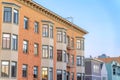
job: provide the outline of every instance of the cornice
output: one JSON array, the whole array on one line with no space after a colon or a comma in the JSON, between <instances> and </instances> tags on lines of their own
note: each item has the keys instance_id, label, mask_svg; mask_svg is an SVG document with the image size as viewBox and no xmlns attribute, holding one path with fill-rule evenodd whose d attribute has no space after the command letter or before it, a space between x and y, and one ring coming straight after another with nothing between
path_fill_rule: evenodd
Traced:
<instances>
[{"instance_id":1,"label":"cornice","mask_svg":"<svg viewBox=\"0 0 120 80\"><path fill-rule=\"evenodd\" d=\"M89 33L87 31L72 23L64 18L53 12L44 7L37 3L31 0L15 0L22 3L32 8L33 9L34 9L49 17L49 18L53 18L52 19L57 21L61 23L70 27L72 27L77 30L85 34Z\"/></svg>"}]
</instances>

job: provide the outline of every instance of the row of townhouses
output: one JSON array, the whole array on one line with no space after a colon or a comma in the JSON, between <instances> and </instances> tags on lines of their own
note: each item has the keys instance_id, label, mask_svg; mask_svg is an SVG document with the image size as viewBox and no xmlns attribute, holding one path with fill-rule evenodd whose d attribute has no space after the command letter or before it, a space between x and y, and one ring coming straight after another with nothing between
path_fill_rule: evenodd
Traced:
<instances>
[{"instance_id":1,"label":"row of townhouses","mask_svg":"<svg viewBox=\"0 0 120 80\"><path fill-rule=\"evenodd\" d=\"M86 58L85 61L85 80L120 80L120 57L106 57L108 58L105 57L103 58Z\"/></svg>"},{"instance_id":2,"label":"row of townhouses","mask_svg":"<svg viewBox=\"0 0 120 80\"><path fill-rule=\"evenodd\" d=\"M87 31L74 24L42 6L39 4L31 0L0 0L0 80L83 80L85 76L84 53L84 35L88 33Z\"/></svg>"}]
</instances>

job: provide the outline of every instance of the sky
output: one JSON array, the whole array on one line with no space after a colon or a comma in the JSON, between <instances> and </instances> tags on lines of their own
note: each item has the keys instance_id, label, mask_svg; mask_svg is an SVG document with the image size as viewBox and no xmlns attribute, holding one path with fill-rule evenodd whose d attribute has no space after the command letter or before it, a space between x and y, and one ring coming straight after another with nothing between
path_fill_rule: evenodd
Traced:
<instances>
[{"instance_id":1,"label":"sky","mask_svg":"<svg viewBox=\"0 0 120 80\"><path fill-rule=\"evenodd\" d=\"M86 57L93 56L91 57L96 57L102 54L105 54L109 56L114 57L120 56L120 0L35 0L33 1L37 2L43 6L65 18L72 16L73 18L73 23L76 24L82 28L88 31L89 32L86 36L85 34L85 55Z\"/></svg>"}]
</instances>

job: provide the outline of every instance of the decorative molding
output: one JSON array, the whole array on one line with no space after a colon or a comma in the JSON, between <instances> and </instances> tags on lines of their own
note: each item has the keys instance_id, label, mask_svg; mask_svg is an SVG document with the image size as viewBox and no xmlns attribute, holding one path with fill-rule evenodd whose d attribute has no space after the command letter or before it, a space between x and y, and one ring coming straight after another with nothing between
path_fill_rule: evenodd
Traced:
<instances>
[{"instance_id":1,"label":"decorative molding","mask_svg":"<svg viewBox=\"0 0 120 80\"><path fill-rule=\"evenodd\" d=\"M46 20L41 20L41 22L49 23L54 24L53 22Z\"/></svg>"},{"instance_id":2,"label":"decorative molding","mask_svg":"<svg viewBox=\"0 0 120 80\"><path fill-rule=\"evenodd\" d=\"M6 2L2 2L2 4L6 4L15 6L19 8L22 8L18 5L13 3Z\"/></svg>"},{"instance_id":3,"label":"decorative molding","mask_svg":"<svg viewBox=\"0 0 120 80\"><path fill-rule=\"evenodd\" d=\"M82 32L82 33L86 34L89 33L85 30L74 24L62 17L51 11L37 3L31 0L17 0L18 2L22 2L23 4L28 6L33 9L38 11L45 15L54 20L56 20L56 21L68 26L69 28L73 28L72 27L77 30Z\"/></svg>"},{"instance_id":4,"label":"decorative molding","mask_svg":"<svg viewBox=\"0 0 120 80\"><path fill-rule=\"evenodd\" d=\"M67 31L67 29L59 27L56 27L56 29L61 29Z\"/></svg>"}]
</instances>

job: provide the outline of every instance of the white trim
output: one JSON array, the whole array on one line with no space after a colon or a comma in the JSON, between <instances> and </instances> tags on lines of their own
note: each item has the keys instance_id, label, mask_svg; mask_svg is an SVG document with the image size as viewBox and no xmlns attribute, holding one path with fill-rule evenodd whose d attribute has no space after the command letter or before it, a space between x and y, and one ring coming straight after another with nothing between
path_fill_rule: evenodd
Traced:
<instances>
[{"instance_id":1,"label":"white trim","mask_svg":"<svg viewBox=\"0 0 120 80\"><path fill-rule=\"evenodd\" d=\"M100 77L102 76L91 75L84 75L87 76L98 77L102 78Z\"/></svg>"}]
</instances>

